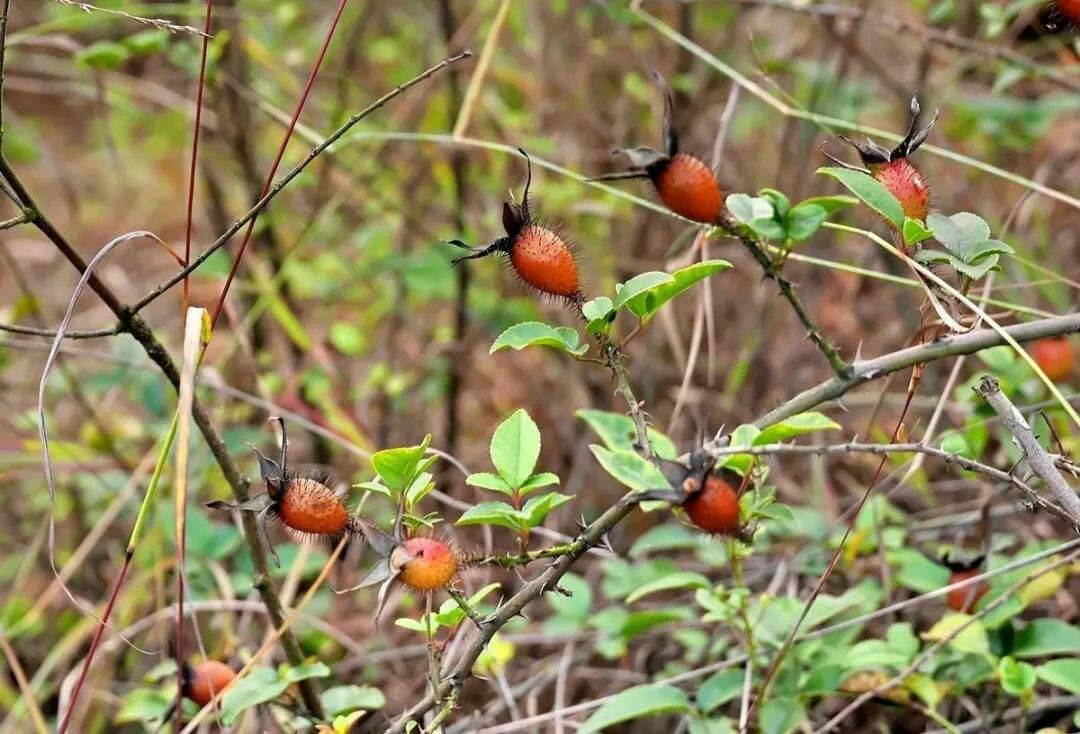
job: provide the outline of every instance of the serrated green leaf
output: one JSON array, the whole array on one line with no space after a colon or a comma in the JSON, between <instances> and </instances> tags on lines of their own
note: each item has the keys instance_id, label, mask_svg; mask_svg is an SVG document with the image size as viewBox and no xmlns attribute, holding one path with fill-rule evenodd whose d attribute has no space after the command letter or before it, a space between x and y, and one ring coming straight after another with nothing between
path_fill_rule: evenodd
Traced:
<instances>
[{"instance_id":1,"label":"serrated green leaf","mask_svg":"<svg viewBox=\"0 0 1080 734\"><path fill-rule=\"evenodd\" d=\"M616 295L613 305L616 310L621 309L632 299L653 290L659 286L674 282L673 276L669 273L657 271L651 271L637 275L624 283L616 285Z\"/></svg>"},{"instance_id":2,"label":"serrated green leaf","mask_svg":"<svg viewBox=\"0 0 1080 734\"><path fill-rule=\"evenodd\" d=\"M327 715L333 717L359 710L375 710L383 707L386 703L384 695L379 689L371 686L345 685L330 688L320 694L320 700Z\"/></svg>"},{"instance_id":3,"label":"serrated green leaf","mask_svg":"<svg viewBox=\"0 0 1080 734\"><path fill-rule=\"evenodd\" d=\"M730 263L722 260L708 260L678 270L671 274L672 279L636 296L626 304L628 309L642 321L647 321L665 304L698 282L720 271L730 267Z\"/></svg>"},{"instance_id":4,"label":"serrated green leaf","mask_svg":"<svg viewBox=\"0 0 1080 734\"><path fill-rule=\"evenodd\" d=\"M417 473L422 470L419 466L423 459L431 438L429 433L420 445L387 449L379 451L372 455L371 462L374 469L386 487L396 496L405 490L415 478Z\"/></svg>"},{"instance_id":5,"label":"serrated green leaf","mask_svg":"<svg viewBox=\"0 0 1080 734\"><path fill-rule=\"evenodd\" d=\"M629 594L625 600L627 604L631 604L642 598L651 594L679 589L688 589L710 588L712 584L704 575L694 572L677 572L663 577L642 585Z\"/></svg>"},{"instance_id":6,"label":"serrated green leaf","mask_svg":"<svg viewBox=\"0 0 1080 734\"><path fill-rule=\"evenodd\" d=\"M949 251L965 262L970 262L972 250L977 243L989 239L990 235L990 227L981 217L969 212L962 212L948 216L932 211L927 217L927 225L933 232L936 239Z\"/></svg>"},{"instance_id":7,"label":"serrated green leaf","mask_svg":"<svg viewBox=\"0 0 1080 734\"><path fill-rule=\"evenodd\" d=\"M883 216L898 229L902 228L905 216L901 204L891 192L868 174L839 167L823 167L818 169L817 173L833 178L841 183L866 204Z\"/></svg>"},{"instance_id":8,"label":"serrated green leaf","mask_svg":"<svg viewBox=\"0 0 1080 734\"><path fill-rule=\"evenodd\" d=\"M570 327L555 327L539 322L523 322L508 328L496 339L488 353L493 354L503 349L510 348L521 350L530 346L546 346L580 356L588 350L588 344L580 344L580 336L576 330Z\"/></svg>"},{"instance_id":9,"label":"serrated green leaf","mask_svg":"<svg viewBox=\"0 0 1080 734\"><path fill-rule=\"evenodd\" d=\"M529 528L540 526L552 510L570 501L574 497L553 492L530 498L524 505L519 514Z\"/></svg>"},{"instance_id":10,"label":"serrated green leaf","mask_svg":"<svg viewBox=\"0 0 1080 734\"><path fill-rule=\"evenodd\" d=\"M819 412L810 411L793 416L768 426L761 430L753 440L751 445L758 446L782 442L798 436L816 432L841 429L840 425L830 418Z\"/></svg>"},{"instance_id":11,"label":"serrated green leaf","mask_svg":"<svg viewBox=\"0 0 1080 734\"><path fill-rule=\"evenodd\" d=\"M803 200L799 205L816 205L821 207L826 210L827 214L831 214L841 209L858 204L859 200L854 197L843 195L836 195L834 196L829 196L811 197Z\"/></svg>"},{"instance_id":12,"label":"serrated green leaf","mask_svg":"<svg viewBox=\"0 0 1080 734\"><path fill-rule=\"evenodd\" d=\"M593 409L580 409L574 414L586 422L597 434L609 449L619 449L632 450L636 434L635 422L627 415L613 412ZM678 452L673 442L665 435L650 426L646 432L658 457L669 459L674 459Z\"/></svg>"},{"instance_id":13,"label":"serrated green leaf","mask_svg":"<svg viewBox=\"0 0 1080 734\"><path fill-rule=\"evenodd\" d=\"M480 472L469 475L465 480L467 485L498 492L507 495L511 495L513 491L503 479L498 475L486 472Z\"/></svg>"},{"instance_id":14,"label":"serrated green leaf","mask_svg":"<svg viewBox=\"0 0 1080 734\"><path fill-rule=\"evenodd\" d=\"M556 474L549 472L533 474L519 489L520 494L523 496L543 487L555 485L560 483L560 479Z\"/></svg>"},{"instance_id":15,"label":"serrated green leaf","mask_svg":"<svg viewBox=\"0 0 1080 734\"><path fill-rule=\"evenodd\" d=\"M746 224L758 219L768 219L774 216L773 204L767 199L760 197L753 197L742 193L730 194L726 199L726 206L728 210L737 221Z\"/></svg>"},{"instance_id":16,"label":"serrated green leaf","mask_svg":"<svg viewBox=\"0 0 1080 734\"><path fill-rule=\"evenodd\" d=\"M933 236L933 233L920 221L906 216L902 228L902 233L905 243L910 246L916 245Z\"/></svg>"},{"instance_id":17,"label":"serrated green leaf","mask_svg":"<svg viewBox=\"0 0 1080 734\"><path fill-rule=\"evenodd\" d=\"M490 444L490 457L499 474L509 487L518 488L526 482L532 474L539 456L541 445L540 431L525 409L519 409L500 424L493 433Z\"/></svg>"},{"instance_id":18,"label":"serrated green leaf","mask_svg":"<svg viewBox=\"0 0 1080 734\"><path fill-rule=\"evenodd\" d=\"M767 240L783 241L787 235L784 226L773 219L765 219L763 218L754 220L746 225L760 238Z\"/></svg>"},{"instance_id":19,"label":"serrated green leaf","mask_svg":"<svg viewBox=\"0 0 1080 734\"><path fill-rule=\"evenodd\" d=\"M778 217L782 219L791 211L791 204L789 199L785 194L775 189L769 188L765 188L758 191L759 195L770 202Z\"/></svg>"},{"instance_id":20,"label":"serrated green leaf","mask_svg":"<svg viewBox=\"0 0 1080 734\"><path fill-rule=\"evenodd\" d=\"M648 684L631 687L617 694L606 702L594 713L590 716L578 731L581 734L589 734L627 721L659 715L687 713L691 708L688 698L682 690L669 685L657 684Z\"/></svg>"},{"instance_id":21,"label":"serrated green leaf","mask_svg":"<svg viewBox=\"0 0 1080 734\"><path fill-rule=\"evenodd\" d=\"M470 508L456 521L455 525L462 526L484 524L500 526L515 530L522 530L526 527L519 514L512 506L502 502L482 502Z\"/></svg>"},{"instance_id":22,"label":"serrated green leaf","mask_svg":"<svg viewBox=\"0 0 1080 734\"><path fill-rule=\"evenodd\" d=\"M828 217L828 213L825 208L816 204L808 204L804 202L791 209L785 220L786 237L797 242L805 240L812 236L818 230Z\"/></svg>"},{"instance_id":23,"label":"serrated green leaf","mask_svg":"<svg viewBox=\"0 0 1080 734\"><path fill-rule=\"evenodd\" d=\"M280 678L274 669L260 666L254 668L245 676L236 681L223 696L221 704L222 711L221 719L224 726L231 726L244 710L277 699L289 686L289 682Z\"/></svg>"},{"instance_id":24,"label":"serrated green leaf","mask_svg":"<svg viewBox=\"0 0 1080 734\"><path fill-rule=\"evenodd\" d=\"M294 666L286 666L279 672L279 676L290 683L311 678L317 678L328 677L331 673L330 669L322 662L316 662Z\"/></svg>"},{"instance_id":25,"label":"serrated green leaf","mask_svg":"<svg viewBox=\"0 0 1080 734\"><path fill-rule=\"evenodd\" d=\"M654 489L667 487L668 483L663 474L651 463L632 451L620 450L613 451L594 444L589 447L602 466L611 476L624 485L636 490Z\"/></svg>"}]
</instances>

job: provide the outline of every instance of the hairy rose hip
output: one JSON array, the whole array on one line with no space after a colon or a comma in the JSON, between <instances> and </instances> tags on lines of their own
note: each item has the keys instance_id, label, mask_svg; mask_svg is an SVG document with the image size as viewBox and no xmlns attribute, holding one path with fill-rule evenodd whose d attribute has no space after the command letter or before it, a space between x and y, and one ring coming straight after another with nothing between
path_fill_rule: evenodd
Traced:
<instances>
[{"instance_id":1,"label":"hairy rose hip","mask_svg":"<svg viewBox=\"0 0 1080 734\"><path fill-rule=\"evenodd\" d=\"M673 127L673 98L671 90L659 73L654 70L653 75L664 94L663 133L666 153L647 147L639 147L613 151L628 158L633 168L629 171L604 175L591 180L613 180L637 178L648 178L652 183L661 201L673 212L693 221L709 224L715 223L720 215L723 204L721 188L711 168L698 158L679 151L678 137Z\"/></svg>"},{"instance_id":2,"label":"hairy rose hip","mask_svg":"<svg viewBox=\"0 0 1080 734\"><path fill-rule=\"evenodd\" d=\"M517 277L526 285L545 295L579 304L584 300L581 289L579 268L572 248L558 232L535 222L530 208L529 193L531 182L531 160L524 150L518 149L527 161L527 179L521 203L503 202L502 220L506 235L480 248L473 248L459 240L449 240L450 244L469 250L470 254L453 259L454 266L465 260L480 258L499 253L506 256Z\"/></svg>"},{"instance_id":3,"label":"hairy rose hip","mask_svg":"<svg viewBox=\"0 0 1080 734\"><path fill-rule=\"evenodd\" d=\"M235 678L236 674L230 666L215 660L208 660L196 665L184 664L182 694L200 706L205 706Z\"/></svg>"},{"instance_id":4,"label":"hairy rose hip","mask_svg":"<svg viewBox=\"0 0 1080 734\"><path fill-rule=\"evenodd\" d=\"M287 469L287 436L284 422L279 418L273 418L281 424L282 443L278 462L270 459L252 447L257 456L266 492L239 504L221 501L209 502L206 506L215 509L252 512L256 515L260 536L276 563L280 565L279 559L267 536L265 526L267 517L273 518L298 540L324 539L334 543L354 531L353 520L345 506L342 495L320 478L299 475Z\"/></svg>"},{"instance_id":5,"label":"hairy rose hip","mask_svg":"<svg viewBox=\"0 0 1080 734\"><path fill-rule=\"evenodd\" d=\"M919 127L921 108L917 97L913 97L910 104L910 124L905 138L891 152L868 138L863 142L857 142L841 136L843 140L856 148L866 169L850 165L829 156L833 161L846 168L861 171L870 175L892 193L900 203L905 216L924 221L929 212L931 195L927 180L915 165L911 162L910 157L925 141L939 116L938 110L926 126Z\"/></svg>"},{"instance_id":6,"label":"hairy rose hip","mask_svg":"<svg viewBox=\"0 0 1080 734\"><path fill-rule=\"evenodd\" d=\"M947 592L946 607L954 612L970 613L977 603L989 590L988 584L984 581ZM950 570L949 585L965 581L979 575L984 558L980 556L970 561L954 561L947 556L942 559L944 563Z\"/></svg>"},{"instance_id":7,"label":"hairy rose hip","mask_svg":"<svg viewBox=\"0 0 1080 734\"><path fill-rule=\"evenodd\" d=\"M738 488L718 474L712 473L706 477L703 488L689 495L682 506L687 516L694 525L707 532L721 534L734 534L740 529Z\"/></svg>"}]
</instances>

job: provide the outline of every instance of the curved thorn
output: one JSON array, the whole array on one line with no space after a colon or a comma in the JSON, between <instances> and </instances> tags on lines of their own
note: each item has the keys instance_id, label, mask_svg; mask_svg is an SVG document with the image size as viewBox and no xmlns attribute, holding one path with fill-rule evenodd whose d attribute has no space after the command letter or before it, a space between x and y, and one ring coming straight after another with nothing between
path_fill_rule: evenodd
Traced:
<instances>
[{"instance_id":1,"label":"curved thorn","mask_svg":"<svg viewBox=\"0 0 1080 734\"><path fill-rule=\"evenodd\" d=\"M523 148L519 147L518 152L525 158L527 165L527 179L525 185L521 206L522 218L524 222L528 222L530 218L529 213L529 193L531 184L532 174L531 159L529 155Z\"/></svg>"}]
</instances>

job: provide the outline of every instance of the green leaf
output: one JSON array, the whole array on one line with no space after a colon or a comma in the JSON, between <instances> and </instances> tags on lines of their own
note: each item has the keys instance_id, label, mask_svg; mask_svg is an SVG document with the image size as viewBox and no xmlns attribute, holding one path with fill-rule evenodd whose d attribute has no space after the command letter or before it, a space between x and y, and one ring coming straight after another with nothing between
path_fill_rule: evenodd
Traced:
<instances>
[{"instance_id":1,"label":"green leaf","mask_svg":"<svg viewBox=\"0 0 1080 734\"><path fill-rule=\"evenodd\" d=\"M772 203L764 198L756 198L742 193L730 194L726 199L726 207L735 219L744 224L760 219L771 219L774 215L774 209Z\"/></svg>"},{"instance_id":2,"label":"green leaf","mask_svg":"<svg viewBox=\"0 0 1080 734\"><path fill-rule=\"evenodd\" d=\"M540 526L552 510L570 501L574 497L559 493L553 492L530 498L519 513L529 528Z\"/></svg>"},{"instance_id":3,"label":"green leaf","mask_svg":"<svg viewBox=\"0 0 1080 734\"><path fill-rule=\"evenodd\" d=\"M763 734L786 734L794 730L805 718L805 711L797 699L775 697L768 700L761 706L760 715L760 729Z\"/></svg>"},{"instance_id":4,"label":"green leaf","mask_svg":"<svg viewBox=\"0 0 1080 734\"><path fill-rule=\"evenodd\" d=\"M294 666L284 666L279 674L282 679L291 683L311 678L317 678L328 677L331 673L330 669L322 662L316 662Z\"/></svg>"},{"instance_id":5,"label":"green leaf","mask_svg":"<svg viewBox=\"0 0 1080 734\"><path fill-rule=\"evenodd\" d=\"M661 285L671 283L675 280L669 272L651 271L637 275L624 283L616 284L616 296L613 305L616 310L623 308L632 299L654 289Z\"/></svg>"},{"instance_id":6,"label":"green leaf","mask_svg":"<svg viewBox=\"0 0 1080 734\"><path fill-rule=\"evenodd\" d=\"M549 594L544 597L553 608L557 616L564 617L571 621L577 631L577 627L587 619L593 602L593 592L588 583L581 577L573 573L567 573L559 581L559 585L572 593L569 597L559 594Z\"/></svg>"},{"instance_id":7,"label":"green leaf","mask_svg":"<svg viewBox=\"0 0 1080 734\"><path fill-rule=\"evenodd\" d=\"M492 436L490 444L490 457L499 474L509 487L520 488L532 475L541 450L541 434L535 423L524 409L518 409L498 426Z\"/></svg>"},{"instance_id":8,"label":"green leaf","mask_svg":"<svg viewBox=\"0 0 1080 734\"><path fill-rule=\"evenodd\" d=\"M371 459L372 466L384 484L395 496L405 491L415 478L418 472L423 470L417 467L422 462L431 438L429 433L420 445L387 449L375 453Z\"/></svg>"},{"instance_id":9,"label":"green leaf","mask_svg":"<svg viewBox=\"0 0 1080 734\"><path fill-rule=\"evenodd\" d=\"M950 575L947 568L933 561L914 548L898 548L900 549L886 551L886 559L892 565L897 567L893 577L896 583L918 593L928 593L946 586Z\"/></svg>"},{"instance_id":10,"label":"green leaf","mask_svg":"<svg viewBox=\"0 0 1080 734\"><path fill-rule=\"evenodd\" d=\"M951 264L958 261L954 256L943 251L931 249L922 249L915 253L915 259L921 263L925 264L946 263Z\"/></svg>"},{"instance_id":11,"label":"green leaf","mask_svg":"<svg viewBox=\"0 0 1080 734\"><path fill-rule=\"evenodd\" d=\"M665 304L698 282L720 271L732 266L725 260L710 260L700 262L678 270L671 274L672 281L661 284L646 292L639 294L627 303L627 308L642 321L647 321Z\"/></svg>"},{"instance_id":12,"label":"green leaf","mask_svg":"<svg viewBox=\"0 0 1080 734\"><path fill-rule=\"evenodd\" d=\"M927 217L927 225L933 232L936 239L950 252L965 262L971 262L971 252L976 244L990 238L990 227L980 216L967 212L962 212L948 216L932 211Z\"/></svg>"},{"instance_id":13,"label":"green leaf","mask_svg":"<svg viewBox=\"0 0 1080 734\"><path fill-rule=\"evenodd\" d=\"M637 559L652 553L661 553L670 551L694 549L702 546L702 535L691 531L682 524L668 523L651 528L636 539L628 551L628 556L632 559Z\"/></svg>"},{"instance_id":14,"label":"green leaf","mask_svg":"<svg viewBox=\"0 0 1080 734\"><path fill-rule=\"evenodd\" d=\"M825 208L816 204L808 204L804 202L791 209L785 220L787 237L797 242L805 240L812 236L818 230L828 217L828 213Z\"/></svg>"},{"instance_id":15,"label":"green leaf","mask_svg":"<svg viewBox=\"0 0 1080 734\"><path fill-rule=\"evenodd\" d=\"M224 695L222 699L222 723L226 726L231 726L242 712L250 708L276 699L288 688L289 682L280 678L274 669L259 666L254 668L245 676L236 681Z\"/></svg>"},{"instance_id":16,"label":"green leaf","mask_svg":"<svg viewBox=\"0 0 1080 734\"><path fill-rule=\"evenodd\" d=\"M123 40L123 44L136 54L141 55L148 55L165 51L169 44L169 32L163 29L152 28L135 33Z\"/></svg>"},{"instance_id":17,"label":"green leaf","mask_svg":"<svg viewBox=\"0 0 1080 734\"><path fill-rule=\"evenodd\" d=\"M626 603L631 604L642 598L651 594L670 590L691 588L695 589L704 588L710 588L712 585L708 578L698 572L678 572L660 578L640 586L627 596Z\"/></svg>"},{"instance_id":18,"label":"green leaf","mask_svg":"<svg viewBox=\"0 0 1080 734\"><path fill-rule=\"evenodd\" d=\"M704 681L699 688L696 695L696 702L701 711L708 713L729 702L740 694L744 685L744 671L736 668L719 671Z\"/></svg>"},{"instance_id":19,"label":"green leaf","mask_svg":"<svg viewBox=\"0 0 1080 734\"><path fill-rule=\"evenodd\" d=\"M759 195L770 202L778 217L782 219L788 215L791 210L791 204L789 199L785 194L775 189L769 188L765 188L758 191Z\"/></svg>"},{"instance_id":20,"label":"green leaf","mask_svg":"<svg viewBox=\"0 0 1080 734\"><path fill-rule=\"evenodd\" d=\"M827 214L831 214L841 209L858 204L859 200L853 197L842 195L837 195L833 196L824 196L807 198L801 202L798 206L809 205L814 205L819 206L826 210Z\"/></svg>"},{"instance_id":21,"label":"green leaf","mask_svg":"<svg viewBox=\"0 0 1080 734\"><path fill-rule=\"evenodd\" d=\"M359 325L344 321L338 321L331 325L329 333L329 340L334 347L345 356L354 357L361 355L369 347L369 341L364 331Z\"/></svg>"},{"instance_id":22,"label":"green leaf","mask_svg":"<svg viewBox=\"0 0 1080 734\"><path fill-rule=\"evenodd\" d=\"M605 332L615 320L617 313L612 300L604 295L586 302L582 307L582 313L587 322L586 331L591 334L597 334Z\"/></svg>"},{"instance_id":23,"label":"green leaf","mask_svg":"<svg viewBox=\"0 0 1080 734\"><path fill-rule=\"evenodd\" d=\"M560 483L560 479L556 474L549 472L543 472L531 475L519 489L520 494L524 496L535 490L548 486L556 485Z\"/></svg>"},{"instance_id":24,"label":"green leaf","mask_svg":"<svg viewBox=\"0 0 1080 734\"><path fill-rule=\"evenodd\" d=\"M987 273L996 268L999 259L998 255L994 254L981 260L976 264L954 262L953 265L956 271L966 276L972 280L979 280L984 277Z\"/></svg>"},{"instance_id":25,"label":"green leaf","mask_svg":"<svg viewBox=\"0 0 1080 734\"><path fill-rule=\"evenodd\" d=\"M580 409L574 413L590 426L609 449L619 449L632 450L636 432L634 421L627 415L613 412L591 409ZM648 436L658 457L674 460L678 452L673 442L665 435L648 426Z\"/></svg>"},{"instance_id":26,"label":"green leaf","mask_svg":"<svg viewBox=\"0 0 1080 734\"><path fill-rule=\"evenodd\" d=\"M1015 250L1005 243L998 240L990 239L978 242L973 246L969 262L973 263L977 262L982 258L994 254L1015 254Z\"/></svg>"},{"instance_id":27,"label":"green leaf","mask_svg":"<svg viewBox=\"0 0 1080 734\"><path fill-rule=\"evenodd\" d=\"M1050 684L1063 689L1075 695L1080 695L1080 659L1073 658L1052 660L1039 666L1035 670L1040 679Z\"/></svg>"},{"instance_id":28,"label":"green leaf","mask_svg":"<svg viewBox=\"0 0 1080 734\"><path fill-rule=\"evenodd\" d=\"M910 246L914 246L934 235L921 221L909 217L905 217L902 228L902 232L905 243Z\"/></svg>"},{"instance_id":29,"label":"green leaf","mask_svg":"<svg viewBox=\"0 0 1080 734\"><path fill-rule=\"evenodd\" d=\"M1011 654L1020 658L1044 656L1065 653L1080 655L1080 627L1052 618L1041 618L1032 621L1016 633Z\"/></svg>"},{"instance_id":30,"label":"green leaf","mask_svg":"<svg viewBox=\"0 0 1080 734\"><path fill-rule=\"evenodd\" d=\"M787 235L786 231L783 225L773 219L755 219L747 225L750 229L762 239L769 240L783 241Z\"/></svg>"},{"instance_id":31,"label":"green leaf","mask_svg":"<svg viewBox=\"0 0 1080 734\"><path fill-rule=\"evenodd\" d=\"M765 427L753 440L752 445L756 446L773 444L785 441L797 436L815 432L840 429L842 427L830 418L821 413L812 411L799 414Z\"/></svg>"},{"instance_id":32,"label":"green leaf","mask_svg":"<svg viewBox=\"0 0 1080 734\"><path fill-rule=\"evenodd\" d=\"M904 215L901 204L891 192L868 174L839 167L823 167L818 169L817 173L828 176L837 180L866 204L883 216L899 230L903 225Z\"/></svg>"},{"instance_id":33,"label":"green leaf","mask_svg":"<svg viewBox=\"0 0 1080 734\"><path fill-rule=\"evenodd\" d=\"M1017 661L1014 657L1006 656L1000 660L998 667L998 675L1003 689L1012 695L1019 696L1031 690L1036 683L1036 672L1034 666L1022 661Z\"/></svg>"},{"instance_id":34,"label":"green leaf","mask_svg":"<svg viewBox=\"0 0 1080 734\"><path fill-rule=\"evenodd\" d=\"M589 446L603 468L615 479L626 486L636 490L658 489L669 486L665 477L654 465L632 451L621 450L613 451L594 444Z\"/></svg>"},{"instance_id":35,"label":"green leaf","mask_svg":"<svg viewBox=\"0 0 1080 734\"><path fill-rule=\"evenodd\" d=\"M383 707L386 703L384 695L379 689L371 686L343 685L330 688L325 691L319 696L327 716L332 717L352 712L359 709L366 710L375 710Z\"/></svg>"},{"instance_id":36,"label":"green leaf","mask_svg":"<svg viewBox=\"0 0 1080 734\"><path fill-rule=\"evenodd\" d=\"M930 676L922 673L912 673L903 680L903 688L915 694L932 710L936 710L942 699L944 685L940 684Z\"/></svg>"},{"instance_id":37,"label":"green leaf","mask_svg":"<svg viewBox=\"0 0 1080 734\"><path fill-rule=\"evenodd\" d=\"M631 720L668 714L684 714L690 711L690 704L685 692L673 686L660 684L646 684L632 687L621 692L609 700L587 719L583 726L578 730L579 734L587 734L600 731L608 727Z\"/></svg>"},{"instance_id":38,"label":"green leaf","mask_svg":"<svg viewBox=\"0 0 1080 734\"><path fill-rule=\"evenodd\" d=\"M115 724L123 724L141 722L150 722L160 719L173 701L174 695L158 688L136 688L125 695L114 719Z\"/></svg>"},{"instance_id":39,"label":"green leaf","mask_svg":"<svg viewBox=\"0 0 1080 734\"><path fill-rule=\"evenodd\" d=\"M518 512L511 505L501 502L482 502L470 508L456 521L455 525L462 526L484 524L499 526L521 531L525 526Z\"/></svg>"},{"instance_id":40,"label":"green leaf","mask_svg":"<svg viewBox=\"0 0 1080 734\"><path fill-rule=\"evenodd\" d=\"M74 62L83 67L108 70L116 69L131 58L132 54L131 50L122 44L111 41L104 40L93 43L85 48L78 51L74 54Z\"/></svg>"},{"instance_id":41,"label":"green leaf","mask_svg":"<svg viewBox=\"0 0 1080 734\"><path fill-rule=\"evenodd\" d=\"M968 614L949 612L921 636L928 641L938 642L947 638L951 638L947 644L959 651L985 656L990 653L988 635L981 621ZM957 632L962 627L964 628Z\"/></svg>"},{"instance_id":42,"label":"green leaf","mask_svg":"<svg viewBox=\"0 0 1080 734\"><path fill-rule=\"evenodd\" d=\"M588 350L588 344L581 344L578 332L570 327L554 327L538 322L525 322L509 327L496 339L489 350L490 354L509 348L520 350L530 346L546 346L580 356Z\"/></svg>"},{"instance_id":43,"label":"green leaf","mask_svg":"<svg viewBox=\"0 0 1080 734\"><path fill-rule=\"evenodd\" d=\"M468 485L503 493L501 494L511 495L513 491L500 476L486 472L470 474L465 480Z\"/></svg>"}]
</instances>

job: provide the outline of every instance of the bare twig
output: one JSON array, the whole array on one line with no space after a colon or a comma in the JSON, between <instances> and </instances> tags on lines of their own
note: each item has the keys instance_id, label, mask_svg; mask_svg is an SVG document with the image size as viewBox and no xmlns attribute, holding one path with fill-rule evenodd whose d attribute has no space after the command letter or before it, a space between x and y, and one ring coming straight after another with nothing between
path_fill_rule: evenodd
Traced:
<instances>
[{"instance_id":1,"label":"bare twig","mask_svg":"<svg viewBox=\"0 0 1080 734\"><path fill-rule=\"evenodd\" d=\"M823 334L796 293L791 283L779 272L771 259L765 252L760 243L740 231L738 224L726 209L718 224L726 233L737 238L760 266L766 278L773 280L777 285L781 293L789 303L806 330L808 338L815 344L825 357L836 374L841 378L850 374L850 367L839 354L836 349Z\"/></svg>"},{"instance_id":2,"label":"bare twig","mask_svg":"<svg viewBox=\"0 0 1080 734\"><path fill-rule=\"evenodd\" d=\"M984 375L979 384L974 389L996 412L1023 452L1030 467L1043 481L1058 503L1064 508L1071 518L1074 525L1080 530L1080 499L1058 470L1053 459L1038 442L1030 426L1016 407L1000 389L999 383L992 376Z\"/></svg>"},{"instance_id":3,"label":"bare twig","mask_svg":"<svg viewBox=\"0 0 1080 734\"><path fill-rule=\"evenodd\" d=\"M99 7L79 0L53 0L59 4L80 9L88 14L98 12L117 16L146 25L165 30L171 33L187 33L202 36L207 36L207 34L194 27L178 24L162 19L152 18L135 15L119 10Z\"/></svg>"},{"instance_id":4,"label":"bare twig","mask_svg":"<svg viewBox=\"0 0 1080 734\"><path fill-rule=\"evenodd\" d=\"M446 59L392 90L350 118L320 143L312 148L306 157L273 184L259 200L239 219L186 267L152 290L130 307L131 312L136 313L182 280L201 265L215 252L227 243L231 237L255 217L294 179L316 158L360 121L383 106L389 101L418 83L434 75L446 67L472 56L471 52L466 50Z\"/></svg>"}]
</instances>

